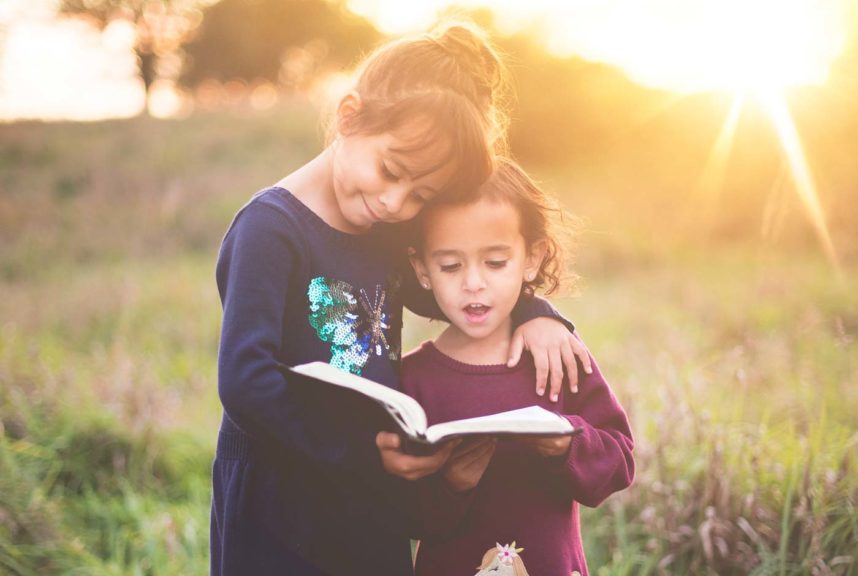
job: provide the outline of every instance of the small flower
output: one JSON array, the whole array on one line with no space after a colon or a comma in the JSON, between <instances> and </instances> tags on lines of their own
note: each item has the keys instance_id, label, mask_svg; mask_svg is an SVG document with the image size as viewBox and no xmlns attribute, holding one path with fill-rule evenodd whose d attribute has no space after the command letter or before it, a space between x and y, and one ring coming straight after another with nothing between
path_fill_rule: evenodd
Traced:
<instances>
[{"instance_id":1,"label":"small flower","mask_svg":"<svg viewBox=\"0 0 858 576\"><path fill-rule=\"evenodd\" d=\"M516 545L514 540L513 543L502 546L497 542L496 545L498 552L498 558L501 563L507 565L512 565L513 559L519 556L519 552L523 551L523 548L516 549L515 545Z\"/></svg>"}]
</instances>

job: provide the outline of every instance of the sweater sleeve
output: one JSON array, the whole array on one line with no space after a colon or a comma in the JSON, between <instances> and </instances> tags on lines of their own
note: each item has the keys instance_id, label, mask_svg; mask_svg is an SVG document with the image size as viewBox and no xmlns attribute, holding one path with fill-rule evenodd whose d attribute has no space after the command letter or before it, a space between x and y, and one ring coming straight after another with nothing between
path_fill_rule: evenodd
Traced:
<instances>
[{"instance_id":1,"label":"sweater sleeve","mask_svg":"<svg viewBox=\"0 0 858 576\"><path fill-rule=\"evenodd\" d=\"M226 415L245 433L279 449L297 452L331 474L343 475L342 466L361 476L371 475L376 481L382 471L374 439L374 431L368 429L346 434L323 425L324 421L302 403L279 368L283 343L283 325L290 279L301 255L301 248L290 232L290 219L275 207L252 201L238 216L224 239L217 266L217 281L223 305L223 319L218 364L218 390Z\"/></svg>"},{"instance_id":2,"label":"sweater sleeve","mask_svg":"<svg viewBox=\"0 0 858 576\"><path fill-rule=\"evenodd\" d=\"M583 431L572 438L567 456L544 460L546 476L550 489L590 507L597 506L610 495L629 486L634 478L633 440L627 416L602 375L595 361L591 358L593 373L588 375L579 369L579 391L575 394L566 391L564 397L564 415L574 427L579 428Z\"/></svg>"}]
</instances>

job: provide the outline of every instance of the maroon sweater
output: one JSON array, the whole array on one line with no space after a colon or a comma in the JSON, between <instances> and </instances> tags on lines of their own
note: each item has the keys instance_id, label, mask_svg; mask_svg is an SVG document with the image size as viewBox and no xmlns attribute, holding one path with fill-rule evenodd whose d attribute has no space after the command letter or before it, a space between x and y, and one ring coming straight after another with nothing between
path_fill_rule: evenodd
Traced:
<instances>
[{"instance_id":1,"label":"maroon sweater","mask_svg":"<svg viewBox=\"0 0 858 576\"><path fill-rule=\"evenodd\" d=\"M574 571L588 574L580 533L578 503L594 508L612 493L628 487L634 477L633 440L626 415L594 362L592 375L579 370L579 393L565 392L559 404L535 394L535 370L529 354L514 369L501 365L476 366L459 362L441 353L430 341L403 358L402 381L403 390L417 399L427 412L429 424L494 413L536 404L564 415L581 433L573 437L567 456L547 459L515 440L501 440L478 487L461 495L451 491L438 475L421 482L423 526L416 564L416 576L474 574L487 549L515 541L530 576L567 576Z\"/></svg>"}]
</instances>

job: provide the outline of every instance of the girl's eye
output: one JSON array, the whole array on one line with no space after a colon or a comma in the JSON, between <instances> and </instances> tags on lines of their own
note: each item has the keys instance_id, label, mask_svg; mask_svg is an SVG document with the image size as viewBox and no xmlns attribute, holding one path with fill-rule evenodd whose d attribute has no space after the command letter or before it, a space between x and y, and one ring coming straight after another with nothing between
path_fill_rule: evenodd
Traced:
<instances>
[{"instance_id":1,"label":"girl's eye","mask_svg":"<svg viewBox=\"0 0 858 576\"><path fill-rule=\"evenodd\" d=\"M389 170L386 163L382 162L380 165L381 172L383 177L387 180L394 182L398 181L399 177Z\"/></svg>"},{"instance_id":2,"label":"girl's eye","mask_svg":"<svg viewBox=\"0 0 858 576\"><path fill-rule=\"evenodd\" d=\"M489 268L496 269L504 268L507 264L507 260L491 260L486 262L486 263Z\"/></svg>"},{"instance_id":3,"label":"girl's eye","mask_svg":"<svg viewBox=\"0 0 858 576\"><path fill-rule=\"evenodd\" d=\"M460 263L454 263L452 264L444 264L440 265L440 270L443 272L449 273L457 271L460 267Z\"/></svg>"}]
</instances>

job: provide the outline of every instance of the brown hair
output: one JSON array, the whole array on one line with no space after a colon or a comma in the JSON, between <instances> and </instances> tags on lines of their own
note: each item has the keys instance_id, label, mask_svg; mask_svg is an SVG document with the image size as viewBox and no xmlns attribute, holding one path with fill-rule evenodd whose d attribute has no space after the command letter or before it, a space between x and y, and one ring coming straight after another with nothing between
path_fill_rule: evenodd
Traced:
<instances>
[{"instance_id":1,"label":"brown hair","mask_svg":"<svg viewBox=\"0 0 858 576\"><path fill-rule=\"evenodd\" d=\"M462 193L473 192L488 176L493 168L493 152L505 147L506 117L501 105L506 78L500 58L479 29L470 24L456 23L441 26L428 33L386 43L367 56L359 68L355 89L362 105L349 119L347 133L379 134L403 128L416 119L426 119L425 129L420 131L401 152L421 149L441 141L449 143L446 153L432 171L452 160L456 163L455 176L445 189Z\"/></svg>"},{"instance_id":2,"label":"brown hair","mask_svg":"<svg viewBox=\"0 0 858 576\"><path fill-rule=\"evenodd\" d=\"M507 157L499 156L496 160L496 167L490 176L477 190L476 195L433 204L427 207L420 216L416 241L418 253L422 253L425 223L433 210L469 204L484 199L499 202L506 202L514 207L519 216L519 227L528 249L536 243L542 241L546 242L546 254L533 280L524 282L522 290L526 295L531 296L539 289L548 296L560 288L561 280L566 285L573 285L578 276L568 270L566 264L566 248L571 245L572 236L577 225L576 220L561 208L557 200L539 187L515 161Z\"/></svg>"}]
</instances>

